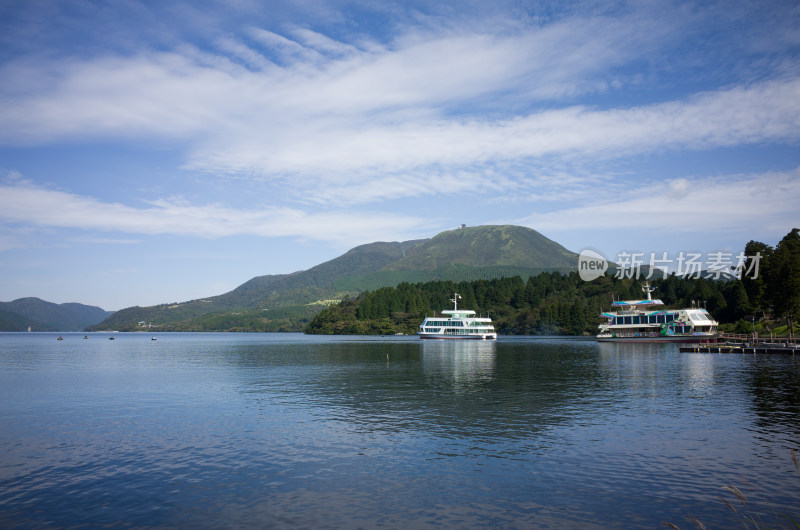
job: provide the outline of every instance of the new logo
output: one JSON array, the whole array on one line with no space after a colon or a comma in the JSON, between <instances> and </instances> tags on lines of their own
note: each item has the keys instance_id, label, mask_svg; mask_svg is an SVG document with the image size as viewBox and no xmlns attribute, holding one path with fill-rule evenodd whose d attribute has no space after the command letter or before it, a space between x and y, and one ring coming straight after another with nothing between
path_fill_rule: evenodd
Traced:
<instances>
[{"instance_id":1,"label":"new logo","mask_svg":"<svg viewBox=\"0 0 800 530\"><path fill-rule=\"evenodd\" d=\"M581 279L585 281L591 281L604 275L604 274L608 269L608 262L603 256L596 252L588 249L582 251L579 256L578 265L578 272Z\"/></svg>"}]
</instances>

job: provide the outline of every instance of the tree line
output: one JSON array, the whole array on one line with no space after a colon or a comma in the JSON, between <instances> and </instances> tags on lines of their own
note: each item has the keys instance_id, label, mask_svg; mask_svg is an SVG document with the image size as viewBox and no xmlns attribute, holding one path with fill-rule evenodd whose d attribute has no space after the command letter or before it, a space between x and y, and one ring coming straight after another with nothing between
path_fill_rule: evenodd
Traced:
<instances>
[{"instance_id":1,"label":"tree line","mask_svg":"<svg viewBox=\"0 0 800 530\"><path fill-rule=\"evenodd\" d=\"M794 330L795 320L800 312L800 229L794 227L774 248L761 242L751 240L745 247L744 255L750 256L743 266L745 270L754 267L754 256L760 255L759 273L755 278L750 275L743 274L741 282L744 294L747 310L760 320L781 319L786 321L787 329Z\"/></svg>"}]
</instances>

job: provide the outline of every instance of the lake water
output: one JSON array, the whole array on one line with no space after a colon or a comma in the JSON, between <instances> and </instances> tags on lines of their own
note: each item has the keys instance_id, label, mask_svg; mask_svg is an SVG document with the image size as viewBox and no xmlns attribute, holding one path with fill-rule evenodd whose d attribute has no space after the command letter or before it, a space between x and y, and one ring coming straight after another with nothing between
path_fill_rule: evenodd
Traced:
<instances>
[{"instance_id":1,"label":"lake water","mask_svg":"<svg viewBox=\"0 0 800 530\"><path fill-rule=\"evenodd\" d=\"M800 522L800 477L790 450L800 451L800 359L790 356L680 353L675 345L599 344L591 340L502 337L497 342L438 342L406 337L322 337L293 334L158 334L156 342L144 334L69 334L0 333L0 527L71 527L470 528L657 528L667 521L683 528L694 528L693 516L710 528L739 526L752 515L762 528L787 524L785 514ZM723 486L736 486L747 499L744 504Z\"/></svg>"}]
</instances>

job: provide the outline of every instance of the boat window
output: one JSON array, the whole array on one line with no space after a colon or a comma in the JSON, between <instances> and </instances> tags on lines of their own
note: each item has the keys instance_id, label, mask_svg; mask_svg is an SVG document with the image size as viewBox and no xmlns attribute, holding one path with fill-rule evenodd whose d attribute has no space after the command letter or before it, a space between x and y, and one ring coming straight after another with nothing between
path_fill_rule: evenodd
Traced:
<instances>
[{"instance_id":1,"label":"boat window","mask_svg":"<svg viewBox=\"0 0 800 530\"><path fill-rule=\"evenodd\" d=\"M666 317L666 321L669 322L670 322L674 321L675 317L675 315L673 314L667 314Z\"/></svg>"},{"instance_id":2,"label":"boat window","mask_svg":"<svg viewBox=\"0 0 800 530\"><path fill-rule=\"evenodd\" d=\"M625 317L624 318L624 323L627 324L632 324L632 317L628 316L627 316Z\"/></svg>"}]
</instances>

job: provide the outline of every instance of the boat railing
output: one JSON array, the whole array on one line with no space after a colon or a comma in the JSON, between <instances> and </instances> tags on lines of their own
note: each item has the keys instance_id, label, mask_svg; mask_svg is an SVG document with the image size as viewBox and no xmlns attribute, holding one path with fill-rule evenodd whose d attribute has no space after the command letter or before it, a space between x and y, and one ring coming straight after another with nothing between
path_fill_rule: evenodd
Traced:
<instances>
[{"instance_id":1,"label":"boat railing","mask_svg":"<svg viewBox=\"0 0 800 530\"><path fill-rule=\"evenodd\" d=\"M772 336L759 337L752 334L743 334L721 333L720 336L720 340L724 340L734 342L745 342L757 344L778 343L800 343L800 337Z\"/></svg>"}]
</instances>

